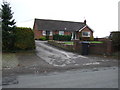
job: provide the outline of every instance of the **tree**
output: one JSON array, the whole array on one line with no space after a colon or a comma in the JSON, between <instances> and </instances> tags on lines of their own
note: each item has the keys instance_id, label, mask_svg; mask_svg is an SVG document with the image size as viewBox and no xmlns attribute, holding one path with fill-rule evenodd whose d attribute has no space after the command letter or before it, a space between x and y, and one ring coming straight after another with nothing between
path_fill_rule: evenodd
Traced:
<instances>
[{"instance_id":1,"label":"tree","mask_svg":"<svg viewBox=\"0 0 120 90\"><path fill-rule=\"evenodd\" d=\"M13 12L11 10L10 4L6 2L3 2L2 9L1 8L2 14L2 42L3 40L2 46L3 50L12 50L14 47L14 42L15 36L14 38L15 34L14 36L15 25L16 21L15 23L15 19L11 19L13 18Z\"/></svg>"},{"instance_id":2,"label":"tree","mask_svg":"<svg viewBox=\"0 0 120 90\"><path fill-rule=\"evenodd\" d=\"M15 23L16 23L14 18L12 21L13 16L13 12L11 10L10 4L6 2L3 2L2 9L2 30L7 31L13 31L13 30L15 27Z\"/></svg>"}]
</instances>

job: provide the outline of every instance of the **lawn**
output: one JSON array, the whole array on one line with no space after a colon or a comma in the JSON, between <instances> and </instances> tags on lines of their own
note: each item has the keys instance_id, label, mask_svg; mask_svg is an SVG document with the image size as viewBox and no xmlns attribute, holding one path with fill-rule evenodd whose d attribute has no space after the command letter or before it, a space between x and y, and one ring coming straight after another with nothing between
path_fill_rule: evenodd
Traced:
<instances>
[{"instance_id":1,"label":"lawn","mask_svg":"<svg viewBox=\"0 0 120 90\"><path fill-rule=\"evenodd\" d=\"M74 42L70 41L64 41L64 44L70 45L74 45ZM90 43L104 43L101 41L90 41Z\"/></svg>"},{"instance_id":2,"label":"lawn","mask_svg":"<svg viewBox=\"0 0 120 90\"><path fill-rule=\"evenodd\" d=\"M71 41L65 41L64 43L69 45L73 45L74 43Z\"/></svg>"},{"instance_id":3,"label":"lawn","mask_svg":"<svg viewBox=\"0 0 120 90\"><path fill-rule=\"evenodd\" d=\"M90 43L104 43L101 41L90 41Z\"/></svg>"}]
</instances>

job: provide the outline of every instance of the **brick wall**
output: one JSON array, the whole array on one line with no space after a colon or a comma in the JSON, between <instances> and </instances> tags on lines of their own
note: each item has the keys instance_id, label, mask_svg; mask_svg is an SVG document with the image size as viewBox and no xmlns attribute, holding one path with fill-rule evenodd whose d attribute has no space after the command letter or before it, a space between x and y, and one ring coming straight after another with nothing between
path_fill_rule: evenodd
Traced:
<instances>
[{"instance_id":1,"label":"brick wall","mask_svg":"<svg viewBox=\"0 0 120 90\"><path fill-rule=\"evenodd\" d=\"M74 50L74 46L73 45L69 45L62 43L64 42L58 41L53 41L55 40L51 41L48 41L48 45L49 44L62 49L64 50L71 51L73 52Z\"/></svg>"},{"instance_id":2,"label":"brick wall","mask_svg":"<svg viewBox=\"0 0 120 90\"><path fill-rule=\"evenodd\" d=\"M64 35L71 35L71 32L66 31L65 30ZM59 34L59 31L53 31L53 34Z\"/></svg>"},{"instance_id":3,"label":"brick wall","mask_svg":"<svg viewBox=\"0 0 120 90\"><path fill-rule=\"evenodd\" d=\"M34 28L34 38L36 39L40 39L38 38L43 37L42 32L44 31L42 30L37 30L37 25L35 25ZM71 32L69 32L65 31L64 34L65 35L71 35ZM53 34L59 34L59 31L53 31ZM53 36L49 36L49 39L52 40L53 38Z\"/></svg>"},{"instance_id":4,"label":"brick wall","mask_svg":"<svg viewBox=\"0 0 120 90\"><path fill-rule=\"evenodd\" d=\"M34 39L39 39L39 38L41 34L41 32L37 30L37 25L35 23L34 27L34 31L33 29L34 35Z\"/></svg>"},{"instance_id":5,"label":"brick wall","mask_svg":"<svg viewBox=\"0 0 120 90\"><path fill-rule=\"evenodd\" d=\"M93 36L93 31L92 31L87 27L86 27L80 32L84 31L87 32L91 32L91 36Z\"/></svg>"},{"instance_id":6,"label":"brick wall","mask_svg":"<svg viewBox=\"0 0 120 90\"><path fill-rule=\"evenodd\" d=\"M103 43L91 43L89 49L89 53L92 54L106 54L107 50L107 45Z\"/></svg>"},{"instance_id":7,"label":"brick wall","mask_svg":"<svg viewBox=\"0 0 120 90\"><path fill-rule=\"evenodd\" d=\"M69 32L65 31L64 34L65 35L71 35L71 32Z\"/></svg>"},{"instance_id":8,"label":"brick wall","mask_svg":"<svg viewBox=\"0 0 120 90\"><path fill-rule=\"evenodd\" d=\"M113 51L112 48L112 42L108 40L106 41L103 42L105 43L90 43L89 46L89 51L88 49L89 53L88 51L89 54L94 54L107 55L111 55ZM81 53L82 51L82 42L81 44L79 40L75 40L74 43L74 47L76 52Z\"/></svg>"}]
</instances>

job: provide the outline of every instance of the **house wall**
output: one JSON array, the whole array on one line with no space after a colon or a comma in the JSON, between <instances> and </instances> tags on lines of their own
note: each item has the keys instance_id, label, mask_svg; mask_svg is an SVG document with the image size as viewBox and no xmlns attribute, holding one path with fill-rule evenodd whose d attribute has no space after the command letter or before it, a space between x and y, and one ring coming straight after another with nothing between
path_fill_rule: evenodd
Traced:
<instances>
[{"instance_id":1,"label":"house wall","mask_svg":"<svg viewBox=\"0 0 120 90\"><path fill-rule=\"evenodd\" d=\"M64 35L71 35L71 32L65 31L64 30ZM59 34L59 31L53 31L53 34Z\"/></svg>"},{"instance_id":2,"label":"house wall","mask_svg":"<svg viewBox=\"0 0 120 90\"><path fill-rule=\"evenodd\" d=\"M82 40L90 40L90 38L91 37L93 37L93 31L91 30L87 27L84 28L84 29L79 32L78 38L80 38L80 36ZM90 36L90 37L87 37L82 37L82 34L83 30L85 32L90 32ZM80 33L81 33L81 34L80 35Z\"/></svg>"},{"instance_id":3,"label":"house wall","mask_svg":"<svg viewBox=\"0 0 120 90\"><path fill-rule=\"evenodd\" d=\"M59 34L59 31L53 31L53 34Z\"/></svg>"},{"instance_id":4,"label":"house wall","mask_svg":"<svg viewBox=\"0 0 120 90\"><path fill-rule=\"evenodd\" d=\"M34 31L33 29L34 35L34 39L38 39L43 36L42 34L42 30L38 30L37 27L36 23L34 26Z\"/></svg>"},{"instance_id":5,"label":"house wall","mask_svg":"<svg viewBox=\"0 0 120 90\"><path fill-rule=\"evenodd\" d=\"M71 32L69 32L65 31L64 34L65 35L71 35Z\"/></svg>"},{"instance_id":6,"label":"house wall","mask_svg":"<svg viewBox=\"0 0 120 90\"><path fill-rule=\"evenodd\" d=\"M85 27L82 31L81 29L81 33L83 31L87 32L91 32L91 36L93 36L93 31L92 31L87 27Z\"/></svg>"},{"instance_id":7,"label":"house wall","mask_svg":"<svg viewBox=\"0 0 120 90\"><path fill-rule=\"evenodd\" d=\"M37 29L37 25L35 23L34 28L34 39L40 39L38 38L45 36L42 34L43 30L39 30ZM71 32L66 31L65 30L64 35L71 35ZM54 34L59 34L59 31L54 31L52 32L54 36ZM49 36L49 39L52 40L53 38L53 36Z\"/></svg>"}]
</instances>

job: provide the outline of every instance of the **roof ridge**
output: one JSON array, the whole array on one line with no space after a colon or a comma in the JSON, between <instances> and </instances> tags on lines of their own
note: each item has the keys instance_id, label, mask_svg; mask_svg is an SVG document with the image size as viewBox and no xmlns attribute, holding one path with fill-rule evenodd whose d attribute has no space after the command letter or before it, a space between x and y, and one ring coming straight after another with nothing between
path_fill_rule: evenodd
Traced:
<instances>
[{"instance_id":1,"label":"roof ridge","mask_svg":"<svg viewBox=\"0 0 120 90\"><path fill-rule=\"evenodd\" d=\"M48 21L53 21L64 22L77 23L83 23L84 25L84 22L81 22L71 21L59 20L47 19L41 19L35 18L35 20L39 20Z\"/></svg>"}]
</instances>

